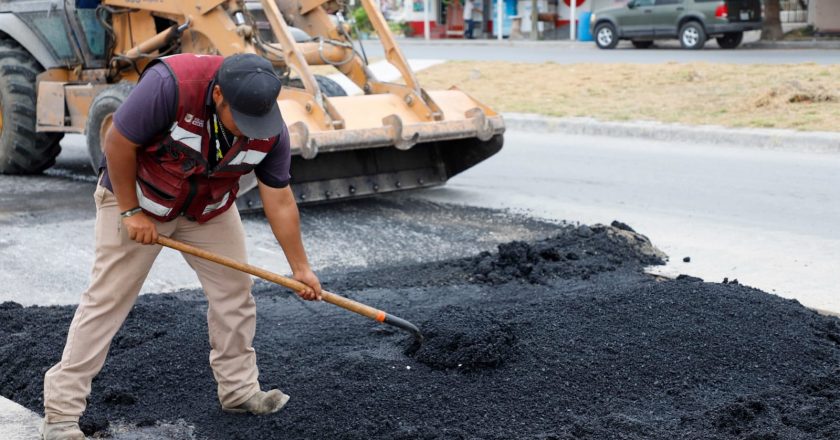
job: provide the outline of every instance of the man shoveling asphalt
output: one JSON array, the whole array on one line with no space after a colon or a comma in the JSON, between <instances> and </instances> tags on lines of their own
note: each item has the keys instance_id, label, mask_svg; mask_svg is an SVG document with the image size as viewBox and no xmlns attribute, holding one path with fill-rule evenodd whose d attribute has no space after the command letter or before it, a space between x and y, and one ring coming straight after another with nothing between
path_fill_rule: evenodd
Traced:
<instances>
[{"instance_id":1,"label":"man shoveling asphalt","mask_svg":"<svg viewBox=\"0 0 840 440\"><path fill-rule=\"evenodd\" d=\"M97 208L95 235L96 251L91 283L81 299L72 321L61 360L46 373L44 383L45 418L42 430L44 440L84 440L78 424L94 377L102 368L111 340L124 322L161 247L155 244L158 232L240 261L246 261L243 225L234 204L240 176L255 170L266 217L291 266L294 278L309 286L298 294L306 300L321 299L320 282L309 266L300 235L299 214L289 185L290 143L276 100L282 84L268 61L251 53L227 58L183 54L164 58L149 65L132 93L114 115L113 124L103 140L105 156L100 181L94 196ZM184 258L197 274L208 299L208 322L211 364L222 410L259 415L277 412L290 398L278 390L260 391L253 341L257 309L251 293L252 280L247 274L184 254Z\"/></svg>"}]
</instances>

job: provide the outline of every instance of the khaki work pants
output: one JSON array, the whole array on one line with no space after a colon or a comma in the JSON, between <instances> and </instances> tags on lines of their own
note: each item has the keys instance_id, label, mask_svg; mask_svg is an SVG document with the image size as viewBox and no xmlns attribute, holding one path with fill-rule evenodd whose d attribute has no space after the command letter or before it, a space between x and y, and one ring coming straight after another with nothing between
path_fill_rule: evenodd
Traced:
<instances>
[{"instance_id":1,"label":"khaki work pants","mask_svg":"<svg viewBox=\"0 0 840 440\"><path fill-rule=\"evenodd\" d=\"M86 408L86 397L90 394L92 381L102 368L112 340L132 308L148 272L161 249L160 245L143 245L130 240L121 220L114 195L102 186L98 186L94 196L97 208L95 235L96 248L90 286L82 296L71 324L61 360L45 374L44 387L45 416L48 422L77 421ZM207 317L211 349L209 359L218 387L218 396L223 407L239 406L259 390L255 351L252 346L256 322L256 306L251 293L252 281L249 275L184 253L185 260L197 274L208 301ZM246 262L244 232L238 211L233 207L202 225L182 217L165 223L155 222L159 233L240 261Z\"/></svg>"}]
</instances>

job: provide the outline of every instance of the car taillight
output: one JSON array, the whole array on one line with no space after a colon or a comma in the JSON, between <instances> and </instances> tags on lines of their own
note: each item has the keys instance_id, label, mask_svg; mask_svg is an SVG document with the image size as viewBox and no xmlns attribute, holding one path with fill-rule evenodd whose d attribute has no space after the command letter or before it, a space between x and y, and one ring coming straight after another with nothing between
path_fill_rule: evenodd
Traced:
<instances>
[{"instance_id":1,"label":"car taillight","mask_svg":"<svg viewBox=\"0 0 840 440\"><path fill-rule=\"evenodd\" d=\"M715 12L715 16L718 18L723 18L728 17L728 7L726 3L723 3L717 7Z\"/></svg>"}]
</instances>

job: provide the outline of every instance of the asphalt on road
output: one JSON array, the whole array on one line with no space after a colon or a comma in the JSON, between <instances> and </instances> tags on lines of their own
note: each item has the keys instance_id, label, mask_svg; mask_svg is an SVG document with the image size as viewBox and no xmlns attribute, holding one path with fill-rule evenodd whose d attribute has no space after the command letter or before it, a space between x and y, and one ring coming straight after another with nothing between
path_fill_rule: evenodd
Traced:
<instances>
[{"instance_id":1,"label":"asphalt on road","mask_svg":"<svg viewBox=\"0 0 840 440\"><path fill-rule=\"evenodd\" d=\"M0 259L0 285L5 287L0 294L0 301L8 300L27 305L74 304L87 286L93 261L95 211L92 194L95 188L95 178L89 168L83 143L77 135L66 141L57 166L49 170L45 176L3 176L0 180ZM479 216L473 207L445 206L412 197L398 195L302 208L301 218L304 241L314 270L359 268L403 262L418 262L457 257L495 248L497 244L511 240L545 238L550 231L552 221L532 220L529 216L493 211ZM291 273L286 260L264 217L244 215L244 221L250 264L285 274ZM158 293L199 287L197 278L178 253L167 249L161 252L141 292Z\"/></svg>"},{"instance_id":2,"label":"asphalt on road","mask_svg":"<svg viewBox=\"0 0 840 440\"><path fill-rule=\"evenodd\" d=\"M611 249L602 252L607 264L592 264L584 251L568 252L564 246L580 247L582 243L562 244L557 252L537 253L537 260L556 258L573 268L584 266L584 272L556 270L545 287L524 275L536 265L526 249L525 257L484 255L476 259L438 263L434 261L476 253L476 247L467 248L490 226L502 225L501 234L476 246L492 248L505 233L532 239L559 231L556 225L505 212L417 202L412 198L384 199L361 203L319 207L304 217L315 219L307 231L332 232L330 245L353 236L343 246L367 245L370 233L384 228L386 240L373 246L378 249L398 245L403 257L418 249L422 253L409 259L387 259L387 253L358 266L371 268L354 274L349 266L323 267L328 285L421 323L430 333L451 334L454 330L492 327L490 331L463 333L466 343L453 354L487 354L487 350L470 351L472 338L487 338L477 346L490 347L490 353L522 353L522 322L527 323L526 359L547 359L548 353L577 353L581 346L592 348L577 360L587 373L559 384L578 363L564 363L564 375L552 376L537 390L511 378L520 376L527 384L534 381L522 372L544 367L542 363L505 370L503 365L514 364L506 354L492 370L482 367L472 383L449 400L435 400L442 392L463 386L463 375L440 379L440 366L404 362L399 351L408 345L404 337L375 327L358 327L358 317L328 331L319 326L323 318L352 319L338 312L316 313L273 288L261 285L256 295L269 320L276 322L281 329L267 329L271 341L257 348L265 359L261 364L269 385L289 387L288 383L306 383L292 394L303 397L306 415L328 402L328 409L353 417L334 416L337 424L320 426L324 431L312 431L310 418L270 419L252 429L248 422L224 420L226 425L242 428L225 436L234 439L238 432L249 432L241 438L258 438L283 430L301 438L321 435L354 438L364 435L376 438L456 438L473 432L476 426L489 426L479 438L514 435L485 420L492 419L521 428L520 421L540 431L523 431L536 438L610 438L664 438L676 429L685 429L683 439L701 431L709 438L833 438L837 396L835 348L839 339L836 319L820 317L794 303L737 285L697 284L687 279L662 290L652 289L651 278L640 274L641 263ZM135 321L126 326L123 348L132 351L139 347L143 354L131 353L127 364L114 355L112 380L98 380L103 393L93 398L101 404L86 419L87 429L141 425L160 436L174 438L214 438L202 433L208 416L215 420L212 379L202 362L207 357L201 293L194 291L171 296L141 297ZM18 258L34 232L46 245L90 227L89 210L72 201L88 199L93 184L78 159L46 176L34 179L36 192L27 195L19 181L4 179L4 256ZM576 149L572 146L544 148L533 136L518 140L511 132L507 150L515 156L501 155L482 165L496 182L504 180L514 192L521 189L514 173L504 174L520 161L555 164L533 167L533 173L518 176L544 192L522 192L517 196L488 183L487 176L466 174L443 188L425 193L459 203L489 192L491 199L476 197L474 202L490 206L506 198L514 208L528 210L533 196L543 208L558 209L565 206L552 199L558 194L575 194L556 182L560 162L580 167L581 162L543 154ZM4 308L6 340L4 365L16 365L5 372L13 374L2 380L5 394L37 411L40 375L58 357L73 307L20 309L8 303ZM699 364L666 365L648 380L691 404L684 406L671 404L650 387L637 387L655 352L666 363L695 359ZM679 375L674 371L704 372L725 353L736 353L731 365L756 365L755 370L727 370L719 376ZM565 412L538 411L536 420L518 414L519 405L507 407L506 395L529 395L531 407L542 405L569 410ZM410 228L410 237L432 239L424 243L431 245L457 239L435 255L421 254L430 250L387 234L388 226L403 234ZM162 374L159 366L172 362L173 349L184 355L181 343L191 338L186 344L193 348L183 372ZM529 334L535 329L550 331L558 326L540 327L560 316L570 316L560 329L579 328L581 323L589 323L587 334ZM295 363L300 352L305 365L326 365L335 372L334 382L314 381L312 371ZM419 382L396 376L377 376L382 361L391 362L392 370L424 371ZM307 351L307 347L318 346L324 341L309 338L318 333L340 347L339 352ZM41 265L53 265L75 257L56 251L39 255ZM631 161L612 165L610 173L636 168L642 162L630 144ZM127 389L124 373L149 377L148 387ZM752 154L737 150L713 151L712 156L737 152L745 157L710 160L714 164L742 162ZM174 406L161 406L159 383L168 390L181 390L166 398ZM182 405L193 389L201 389L200 405ZM586 402L595 382L598 408L571 402ZM502 285L490 284L480 278L494 272L502 274ZM467 320L451 327L440 328L442 323L428 316L439 316L456 324L459 316ZM614 332L620 322L629 325L612 340L599 339ZM797 163L796 156L772 157L770 162ZM359 349L357 344L377 340L384 337L373 349ZM697 151L679 149L688 161L696 161ZM621 370L621 378L606 373L625 363L632 366ZM824 155L809 163L823 162L830 169L833 156ZM620 353L635 353L641 344L641 359L621 357ZM576 343L560 347L551 344L560 337ZM709 333L720 334L732 345L709 339ZM48 208L57 205L65 208L57 219ZM363 390L375 396L361 401L354 397ZM615 148L600 153L606 158L620 156ZM375 269L403 261L403 269ZM382 221L369 223L371 215L389 214ZM419 405L401 406L407 394ZM55 181L65 186L65 193L53 192ZM818 179L822 173L819 166L807 171ZM669 156L655 148L647 152L652 156ZM737 302L730 297L723 289L734 289ZM15 204L15 200L33 204L31 209ZM697 179L704 174L702 166L691 176ZM136 365L137 358L148 359L149 365ZM601 319L592 322L592 310L597 310ZM347 224L366 224L350 232ZM689 341L688 347L673 345L675 341ZM483 410L481 419L474 418L476 407ZM432 261L426 268L411 261ZM497 387L498 382L513 381L511 386ZM147 414L141 420L124 414ZM651 407L626 402L653 402ZM655 238L659 232L639 229ZM570 395L569 400L553 400L560 395ZM585 390L587 394L570 394L570 390ZM623 198L644 192L630 190ZM20 356L25 347L29 347L31 355ZM282 324L295 322L292 332ZM757 352L738 347L762 347ZM693 318L697 327L683 325ZM288 343L289 352L276 348ZM595 198L599 204L609 191ZM445 426L428 420L449 421ZM662 351L663 346L683 351ZM462 219L453 227L449 219ZM708 352L708 344L721 350ZM675 326L686 333L673 334ZM394 398L379 399L384 392ZM598 180L584 180L587 187ZM661 327L663 317L671 326ZM395 389L390 383L404 381ZM74 261L77 267L90 262ZM578 307L580 315L568 313ZM660 163L653 168L667 167L667 163ZM548 360L549 367L561 365ZM652 173L641 166L640 173ZM685 231L697 225L685 224ZM676 412L667 409L669 405L677 407ZM259 216L248 220L260 223ZM597 161L587 157L582 163ZM277 308L263 304L278 303Z\"/></svg>"},{"instance_id":3,"label":"asphalt on road","mask_svg":"<svg viewBox=\"0 0 840 440\"><path fill-rule=\"evenodd\" d=\"M226 439L312 438L459 439L838 439L840 402L840 319L815 314L794 302L735 284L702 283L694 280L660 281L641 273L642 266L656 262L647 240L615 227L557 227L551 239L531 243L513 242L471 258L334 273L324 278L328 286L419 323L427 338L416 352L409 336L323 304L306 307L266 283L257 285L258 323L256 347L263 386L283 388L293 399L279 414L257 418L220 412L207 362L205 302L199 291L142 296L115 339L108 362L96 381L82 425L89 435L116 430L113 438ZM22 308L10 302L0 304L0 364L0 393L39 412L43 373L58 358L73 307Z\"/></svg>"},{"instance_id":4,"label":"asphalt on road","mask_svg":"<svg viewBox=\"0 0 840 440\"><path fill-rule=\"evenodd\" d=\"M840 277L834 269L840 258L840 235L833 226L840 221L840 207L830 201L840 199L840 156L833 154L799 153L723 145L698 145L647 140L514 132L506 133L506 145L500 153L437 189L389 197L303 209L302 219L305 241L315 268L359 268L397 262L418 262L460 257L486 250L508 240L545 238L548 229L535 227L534 217L550 223L564 220L606 224L617 218L625 219L656 239L657 245L674 258L663 268L670 273L688 273L714 282L728 278L800 301L811 307L840 312L836 290ZM93 250L93 177L87 167L83 144L75 137L67 140L58 165L45 177L5 177L0 180L0 262L6 270L0 272L0 285L9 286L2 299L27 304L73 304L87 285ZM250 263L288 274L288 265L263 219L245 217ZM177 253L164 251L142 291L161 292L198 287L197 280ZM461 205L519 211L522 215L491 215L480 221ZM48 271L32 271L31 267L49 267Z\"/></svg>"},{"instance_id":5,"label":"asphalt on road","mask_svg":"<svg viewBox=\"0 0 840 440\"><path fill-rule=\"evenodd\" d=\"M434 202L519 210L541 218L568 219L588 223L607 223L619 217L648 234L672 258L662 271L671 274L686 273L712 281L731 279L800 301L808 306L840 313L840 274L834 269L840 260L840 233L834 225L840 223L840 206L832 201L840 200L840 155L752 148L741 145L705 145L637 139L515 132L506 132L506 144L500 153L442 186L418 195Z\"/></svg>"}]
</instances>

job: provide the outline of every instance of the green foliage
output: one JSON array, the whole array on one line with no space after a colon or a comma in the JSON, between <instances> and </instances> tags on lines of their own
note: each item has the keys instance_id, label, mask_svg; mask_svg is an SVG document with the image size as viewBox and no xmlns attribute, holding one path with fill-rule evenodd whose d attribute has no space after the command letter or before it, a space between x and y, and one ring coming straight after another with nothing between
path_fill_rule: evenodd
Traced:
<instances>
[{"instance_id":1,"label":"green foliage","mask_svg":"<svg viewBox=\"0 0 840 440\"><path fill-rule=\"evenodd\" d=\"M389 27L392 33L396 35L401 35L407 37L412 36L413 30L407 22L401 21L399 22L388 22Z\"/></svg>"},{"instance_id":2,"label":"green foliage","mask_svg":"<svg viewBox=\"0 0 840 440\"><path fill-rule=\"evenodd\" d=\"M369 18L365 9L360 6L353 10L352 17L355 23L357 31L361 33L368 34L373 33L373 28Z\"/></svg>"},{"instance_id":3,"label":"green foliage","mask_svg":"<svg viewBox=\"0 0 840 440\"><path fill-rule=\"evenodd\" d=\"M373 34L374 30L367 13L363 7L359 6L352 11L351 15L352 19L355 23L355 29L350 30L355 38L359 38L361 33L363 36ZM396 35L411 36L412 34L412 29L407 22L397 22L389 21L387 23L392 33Z\"/></svg>"}]
</instances>

